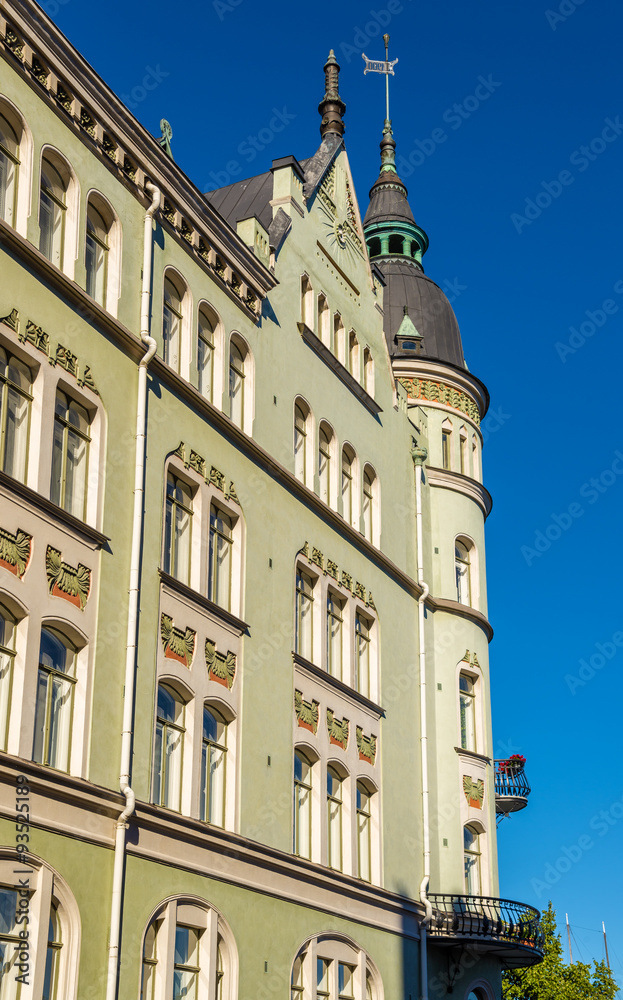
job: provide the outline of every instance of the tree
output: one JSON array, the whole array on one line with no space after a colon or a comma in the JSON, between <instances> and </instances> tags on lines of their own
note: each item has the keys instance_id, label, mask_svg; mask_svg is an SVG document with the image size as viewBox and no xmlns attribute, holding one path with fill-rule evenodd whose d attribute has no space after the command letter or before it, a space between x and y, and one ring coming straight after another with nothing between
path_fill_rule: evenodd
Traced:
<instances>
[{"instance_id":1,"label":"tree","mask_svg":"<svg viewBox=\"0 0 623 1000\"><path fill-rule=\"evenodd\" d=\"M543 962L529 968L510 970L503 974L502 1000L613 1000L619 992L618 986L604 961L594 962L594 968L584 963L565 964L560 934L557 933L556 914L550 901L542 917L544 936L544 957Z\"/></svg>"}]
</instances>

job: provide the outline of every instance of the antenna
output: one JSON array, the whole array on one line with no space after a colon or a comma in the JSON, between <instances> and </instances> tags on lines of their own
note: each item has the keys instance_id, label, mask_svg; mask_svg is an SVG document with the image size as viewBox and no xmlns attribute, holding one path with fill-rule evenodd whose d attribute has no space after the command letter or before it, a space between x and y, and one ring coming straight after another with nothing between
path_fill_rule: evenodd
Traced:
<instances>
[{"instance_id":1,"label":"antenna","mask_svg":"<svg viewBox=\"0 0 623 1000\"><path fill-rule=\"evenodd\" d=\"M609 970L611 969L609 961L607 941L606 933L605 928L605 924L602 920L602 925L604 941L605 949L606 960L607 966Z\"/></svg>"},{"instance_id":2,"label":"antenna","mask_svg":"<svg viewBox=\"0 0 623 1000\"><path fill-rule=\"evenodd\" d=\"M568 944L570 960L570 963L574 965L573 960L571 944L571 937L568 916L566 913L566 923L568 938Z\"/></svg>"}]
</instances>

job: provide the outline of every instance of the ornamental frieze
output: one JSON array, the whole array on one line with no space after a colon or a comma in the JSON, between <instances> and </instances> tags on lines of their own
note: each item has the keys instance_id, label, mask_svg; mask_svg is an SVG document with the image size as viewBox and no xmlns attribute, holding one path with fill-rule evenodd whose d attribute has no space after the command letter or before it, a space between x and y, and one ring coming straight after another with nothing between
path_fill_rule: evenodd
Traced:
<instances>
[{"instance_id":1,"label":"ornamental frieze","mask_svg":"<svg viewBox=\"0 0 623 1000\"><path fill-rule=\"evenodd\" d=\"M329 558L325 558L322 551L306 542L300 552L311 563L315 565L326 575L330 576L340 586L346 589L354 596L360 599L366 606L376 610L372 594L362 583L358 582L345 570L340 570L337 564Z\"/></svg>"},{"instance_id":2,"label":"ornamental frieze","mask_svg":"<svg viewBox=\"0 0 623 1000\"><path fill-rule=\"evenodd\" d=\"M99 391L93 378L90 367L86 365L81 369L78 357L62 344L57 342L53 350L49 334L31 320L27 321L25 331L20 333L20 320L18 310L14 308L7 316L0 318L0 322L7 326L16 333L21 343L29 342L47 357L51 365L61 367L76 379L77 383L80 387L86 386L99 396Z\"/></svg>"},{"instance_id":3,"label":"ornamental frieze","mask_svg":"<svg viewBox=\"0 0 623 1000\"><path fill-rule=\"evenodd\" d=\"M187 627L184 632L174 627L172 618L164 613L161 613L160 634L163 645L165 658L169 658L190 667L194 655L196 632Z\"/></svg>"},{"instance_id":4,"label":"ornamental frieze","mask_svg":"<svg viewBox=\"0 0 623 1000\"><path fill-rule=\"evenodd\" d=\"M317 732L319 717L319 703L313 700L310 702L305 701L301 691L295 690L294 708L299 727L306 729L315 735Z\"/></svg>"},{"instance_id":5,"label":"ornamental frieze","mask_svg":"<svg viewBox=\"0 0 623 1000\"><path fill-rule=\"evenodd\" d=\"M230 651L225 654L217 652L215 643L211 640L207 639L205 645L205 659L210 679L226 687L230 690L233 686L236 670L236 655Z\"/></svg>"},{"instance_id":6,"label":"ornamental frieze","mask_svg":"<svg viewBox=\"0 0 623 1000\"><path fill-rule=\"evenodd\" d=\"M191 469L200 475L208 485L213 485L224 494L225 499L230 499L241 507L234 483L230 480L227 486L227 480L223 473L213 466L208 467L207 460L191 448L186 459L186 447L183 440L174 452L175 456L179 457L184 463L186 469Z\"/></svg>"},{"instance_id":7,"label":"ornamental frieze","mask_svg":"<svg viewBox=\"0 0 623 1000\"><path fill-rule=\"evenodd\" d=\"M347 749L349 737L349 720L345 718L341 720L336 719L332 710L327 709L326 718L327 729L330 743L338 746L345 750Z\"/></svg>"},{"instance_id":8,"label":"ornamental frieze","mask_svg":"<svg viewBox=\"0 0 623 1000\"><path fill-rule=\"evenodd\" d=\"M50 595L65 599L83 611L88 600L91 584L91 569L81 564L76 568L63 561L61 552L48 545L46 552L46 572Z\"/></svg>"},{"instance_id":9,"label":"ornamental frieze","mask_svg":"<svg viewBox=\"0 0 623 1000\"><path fill-rule=\"evenodd\" d=\"M32 548L32 536L18 528L14 535L4 529L0 528L0 565L15 575L20 579L24 576L30 560Z\"/></svg>"},{"instance_id":10,"label":"ornamental frieze","mask_svg":"<svg viewBox=\"0 0 623 1000\"><path fill-rule=\"evenodd\" d=\"M426 379L399 377L398 381L404 386L410 399L419 399L439 402L465 413L476 425L480 424L480 413L477 405L467 394L442 383Z\"/></svg>"},{"instance_id":11,"label":"ornamental frieze","mask_svg":"<svg viewBox=\"0 0 623 1000\"><path fill-rule=\"evenodd\" d=\"M362 727L356 726L356 739L359 755L359 759L374 765L377 751L377 737L373 735L368 737L364 735Z\"/></svg>"},{"instance_id":12,"label":"ornamental frieze","mask_svg":"<svg viewBox=\"0 0 623 1000\"><path fill-rule=\"evenodd\" d=\"M472 807L482 809L484 797L484 781L481 779L475 780L469 776L463 776L463 788L468 804Z\"/></svg>"}]
</instances>

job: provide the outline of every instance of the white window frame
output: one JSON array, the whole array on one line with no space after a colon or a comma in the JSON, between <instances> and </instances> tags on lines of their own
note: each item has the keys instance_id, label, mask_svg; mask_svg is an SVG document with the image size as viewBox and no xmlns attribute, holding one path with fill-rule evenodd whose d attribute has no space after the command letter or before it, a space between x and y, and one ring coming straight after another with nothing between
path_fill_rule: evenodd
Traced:
<instances>
[{"instance_id":1,"label":"white window frame","mask_svg":"<svg viewBox=\"0 0 623 1000\"><path fill-rule=\"evenodd\" d=\"M227 357L227 394L228 400L227 413L233 423L249 436L251 436L254 416L254 392L255 366L253 354L247 341L235 330L229 337ZM236 348L242 356L243 370L241 390L242 398L240 409L240 421L235 419L232 410L233 403L232 388L232 373L237 374L238 370L232 362L232 347Z\"/></svg>"},{"instance_id":2,"label":"white window frame","mask_svg":"<svg viewBox=\"0 0 623 1000\"><path fill-rule=\"evenodd\" d=\"M86 243L88 236L87 218L90 204L100 215L108 226L107 239L107 254L104 292L103 299L100 303L105 310L116 317L121 290L122 242L122 228L118 215L108 200L97 189L91 189L88 193L86 201L85 218L85 270L86 268Z\"/></svg>"},{"instance_id":3,"label":"white window frame","mask_svg":"<svg viewBox=\"0 0 623 1000\"><path fill-rule=\"evenodd\" d=\"M40 150L37 203L37 218L40 226L41 180L43 159L47 159L55 169L61 173L66 172L67 176L65 183L64 217L63 226L61 256L57 266L72 280L75 276L75 265L78 253L78 235L80 196L80 187L75 171L66 156L53 146L47 145Z\"/></svg>"},{"instance_id":4,"label":"white window frame","mask_svg":"<svg viewBox=\"0 0 623 1000\"><path fill-rule=\"evenodd\" d=\"M15 182L17 187L13 213L13 221L9 224L21 235L27 238L27 227L31 209L31 195L33 172L33 161L34 143L32 133L21 112L4 94L0 94L0 112L12 127L18 138L18 159Z\"/></svg>"},{"instance_id":5,"label":"white window frame","mask_svg":"<svg viewBox=\"0 0 623 1000\"><path fill-rule=\"evenodd\" d=\"M321 997L331 1000L371 1000L383 1000L383 984L377 968L365 951L352 939L344 935L329 933L308 938L298 950L292 965L291 978L297 966L300 971L300 986L291 987L291 997L297 1000L317 1000ZM353 971L353 987L351 994L339 994L339 964L348 965ZM328 978L325 990L318 990L317 971L318 963L321 959L328 963ZM368 981L370 985L370 993L366 992Z\"/></svg>"}]
</instances>

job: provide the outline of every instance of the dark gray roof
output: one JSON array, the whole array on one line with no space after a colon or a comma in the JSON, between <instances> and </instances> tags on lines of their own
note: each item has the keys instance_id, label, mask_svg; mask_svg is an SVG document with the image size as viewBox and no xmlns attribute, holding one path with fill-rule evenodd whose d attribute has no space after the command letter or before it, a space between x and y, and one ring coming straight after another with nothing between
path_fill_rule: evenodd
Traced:
<instances>
[{"instance_id":1,"label":"dark gray roof","mask_svg":"<svg viewBox=\"0 0 623 1000\"><path fill-rule=\"evenodd\" d=\"M225 219L234 230L239 221L255 216L267 231L272 220L273 214L270 202L273 196L273 174L270 171L206 193L205 197L210 203Z\"/></svg>"},{"instance_id":2,"label":"dark gray roof","mask_svg":"<svg viewBox=\"0 0 623 1000\"><path fill-rule=\"evenodd\" d=\"M449 301L442 290L414 264L406 260L394 259L379 259L375 261L386 281L384 292L384 327L391 357L403 356L394 338L404 318L404 305L408 307L408 315L423 339L422 352L423 356L465 368L465 364L458 322Z\"/></svg>"},{"instance_id":3,"label":"dark gray roof","mask_svg":"<svg viewBox=\"0 0 623 1000\"><path fill-rule=\"evenodd\" d=\"M363 224L367 226L374 222L380 222L401 220L416 223L407 199L407 190L403 183L397 175L386 172L380 175L370 191L370 200Z\"/></svg>"}]
</instances>

